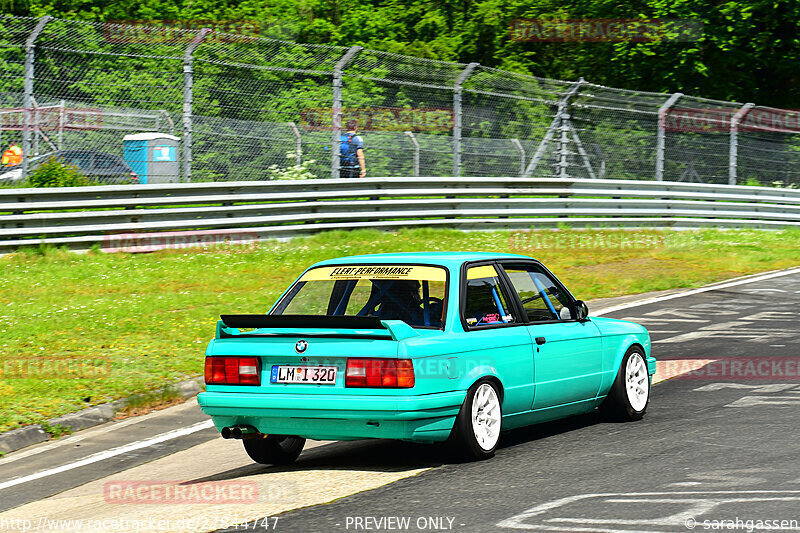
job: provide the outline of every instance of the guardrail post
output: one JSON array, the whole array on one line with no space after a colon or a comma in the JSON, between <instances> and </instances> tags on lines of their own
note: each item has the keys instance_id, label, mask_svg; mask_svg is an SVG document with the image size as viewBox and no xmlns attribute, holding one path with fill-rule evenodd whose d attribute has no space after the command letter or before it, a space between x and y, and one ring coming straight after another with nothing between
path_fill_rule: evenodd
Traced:
<instances>
[{"instance_id":1,"label":"guardrail post","mask_svg":"<svg viewBox=\"0 0 800 533\"><path fill-rule=\"evenodd\" d=\"M412 142L414 147L413 164L413 176L418 178L420 169L420 149L419 144L413 132L407 131L404 133L410 138Z\"/></svg>"},{"instance_id":2,"label":"guardrail post","mask_svg":"<svg viewBox=\"0 0 800 533\"><path fill-rule=\"evenodd\" d=\"M35 68L34 62L35 58L35 42L43 30L46 25L54 17L48 16L42 16L26 40L25 50L24 71L24 82L23 105L24 110L23 143L22 179L27 178L30 159L31 144L32 114Z\"/></svg>"},{"instance_id":3,"label":"guardrail post","mask_svg":"<svg viewBox=\"0 0 800 533\"><path fill-rule=\"evenodd\" d=\"M662 105L659 109L658 114L658 124L656 150L656 158L655 181L663 181L665 143L666 127L666 116L669 111L683 95L683 93L673 93Z\"/></svg>"},{"instance_id":4,"label":"guardrail post","mask_svg":"<svg viewBox=\"0 0 800 533\"><path fill-rule=\"evenodd\" d=\"M548 128L531 161L525 170L522 177L527 178L532 175L538 165L554 135L557 130L561 131L561 137L558 151L559 155L559 177L568 177L566 170L567 163L566 158L566 145L563 143L568 142L568 134L570 130L569 123L568 105L571 97L579 91L580 87L586 82L582 77L570 87L558 103L558 108L553 120Z\"/></svg>"},{"instance_id":5,"label":"guardrail post","mask_svg":"<svg viewBox=\"0 0 800 533\"><path fill-rule=\"evenodd\" d=\"M519 153L520 157L520 169L519 174L521 178L524 175L525 169L526 152L520 141L516 138L512 138L511 141Z\"/></svg>"},{"instance_id":6,"label":"guardrail post","mask_svg":"<svg viewBox=\"0 0 800 533\"><path fill-rule=\"evenodd\" d=\"M480 63L474 62L468 64L466 68L461 72L454 85L453 92L454 90L453 111L454 116L453 135L453 176L460 176L461 158L462 117L462 85Z\"/></svg>"},{"instance_id":7,"label":"guardrail post","mask_svg":"<svg viewBox=\"0 0 800 533\"><path fill-rule=\"evenodd\" d=\"M211 28L204 28L199 31L195 37L189 44L185 52L183 64L184 81L183 96L183 114L182 118L183 126L183 137L182 141L183 157L183 174L182 178L184 182L191 182L192 146L192 123L193 101L193 54L197 48L211 31Z\"/></svg>"},{"instance_id":8,"label":"guardrail post","mask_svg":"<svg viewBox=\"0 0 800 533\"><path fill-rule=\"evenodd\" d=\"M740 122L755 105L754 103L747 103L743 105L731 119L730 130L729 165L729 185L736 185L737 181L738 163L738 127Z\"/></svg>"},{"instance_id":9,"label":"guardrail post","mask_svg":"<svg viewBox=\"0 0 800 533\"><path fill-rule=\"evenodd\" d=\"M341 127L342 105L342 79L343 71L356 55L364 48L360 46L352 46L335 65L333 75L332 120L332 140L331 178L337 178L341 175L339 173L340 161L340 141Z\"/></svg>"},{"instance_id":10,"label":"guardrail post","mask_svg":"<svg viewBox=\"0 0 800 533\"><path fill-rule=\"evenodd\" d=\"M302 140L301 135L299 130L294 122L289 122L288 124L292 130L295 138L295 165L298 166L302 163Z\"/></svg>"}]
</instances>

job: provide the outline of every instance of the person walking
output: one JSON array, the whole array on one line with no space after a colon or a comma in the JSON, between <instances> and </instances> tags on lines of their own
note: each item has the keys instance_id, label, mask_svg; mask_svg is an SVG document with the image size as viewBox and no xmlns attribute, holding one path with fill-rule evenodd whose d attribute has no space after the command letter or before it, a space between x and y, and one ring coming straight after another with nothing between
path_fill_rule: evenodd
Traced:
<instances>
[{"instance_id":1,"label":"person walking","mask_svg":"<svg viewBox=\"0 0 800 533\"><path fill-rule=\"evenodd\" d=\"M354 120L349 120L346 124L346 133L340 134L340 178L347 178L366 177L366 171L363 140L361 136L357 135L357 122Z\"/></svg>"}]
</instances>

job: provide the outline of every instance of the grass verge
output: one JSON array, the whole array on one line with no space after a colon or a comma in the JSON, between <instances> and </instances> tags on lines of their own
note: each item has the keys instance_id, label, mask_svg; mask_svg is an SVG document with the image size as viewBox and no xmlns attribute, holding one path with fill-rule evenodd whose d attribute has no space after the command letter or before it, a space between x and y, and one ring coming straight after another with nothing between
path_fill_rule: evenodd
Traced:
<instances>
[{"instance_id":1,"label":"grass verge","mask_svg":"<svg viewBox=\"0 0 800 533\"><path fill-rule=\"evenodd\" d=\"M46 247L0 257L0 432L122 397L153 390L202 373L204 350L220 313L262 313L307 265L319 260L345 255L400 251L467 250L521 253L541 259L562 279L576 296L584 300L681 287L694 287L732 277L800 265L800 231L620 231L612 230L580 231L563 228L557 231L475 232L418 229L391 233L374 231L330 232L286 242L267 242L255 246L165 251L147 254L74 254ZM140 409L171 401L167 398L150 398Z\"/></svg>"}]
</instances>

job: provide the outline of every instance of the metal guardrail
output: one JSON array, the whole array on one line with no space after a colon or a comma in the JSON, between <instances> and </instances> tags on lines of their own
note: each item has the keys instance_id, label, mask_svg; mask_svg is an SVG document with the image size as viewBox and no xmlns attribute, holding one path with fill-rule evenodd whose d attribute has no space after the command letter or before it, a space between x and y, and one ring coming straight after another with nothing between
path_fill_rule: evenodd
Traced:
<instances>
[{"instance_id":1,"label":"metal guardrail","mask_svg":"<svg viewBox=\"0 0 800 533\"><path fill-rule=\"evenodd\" d=\"M46 244L84 250L98 244L107 251L152 249L156 242L188 245L210 243L219 240L255 240L287 237L334 229L376 228L394 230L406 227L452 227L461 229L546 228L567 224L574 228L679 228L726 227L769 228L800 227L800 190L776 188L626 180L485 178L382 178L180 184L136 185L40 189L0 189L0 254L22 247Z\"/></svg>"}]
</instances>

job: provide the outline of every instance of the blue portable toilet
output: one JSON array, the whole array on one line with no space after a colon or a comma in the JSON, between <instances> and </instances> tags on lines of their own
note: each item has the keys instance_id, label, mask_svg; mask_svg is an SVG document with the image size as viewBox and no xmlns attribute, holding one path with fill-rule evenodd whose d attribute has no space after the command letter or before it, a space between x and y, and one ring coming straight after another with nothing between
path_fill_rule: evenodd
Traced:
<instances>
[{"instance_id":1,"label":"blue portable toilet","mask_svg":"<svg viewBox=\"0 0 800 533\"><path fill-rule=\"evenodd\" d=\"M180 139L172 135L155 132L142 133L126 135L123 139L123 156L125 161L138 176L140 184L152 183L176 183L180 181L180 163L178 159L178 150Z\"/></svg>"}]
</instances>

